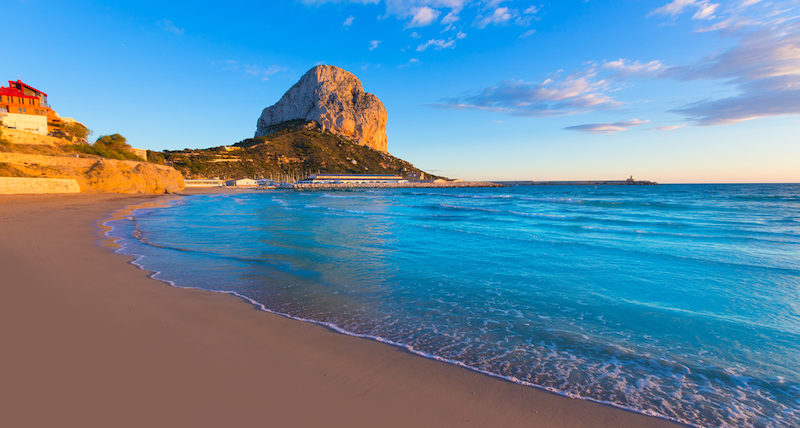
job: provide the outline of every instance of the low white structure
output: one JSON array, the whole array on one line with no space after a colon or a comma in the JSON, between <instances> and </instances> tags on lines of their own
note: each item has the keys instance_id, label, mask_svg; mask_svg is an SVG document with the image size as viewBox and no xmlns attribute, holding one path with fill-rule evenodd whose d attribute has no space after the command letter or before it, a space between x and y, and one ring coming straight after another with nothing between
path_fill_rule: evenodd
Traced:
<instances>
[{"instance_id":1,"label":"low white structure","mask_svg":"<svg viewBox=\"0 0 800 428\"><path fill-rule=\"evenodd\" d=\"M258 182L254 179L244 178L245 179L229 180L225 181L225 185L228 186L244 187L253 186L257 186Z\"/></svg>"},{"instance_id":2,"label":"low white structure","mask_svg":"<svg viewBox=\"0 0 800 428\"><path fill-rule=\"evenodd\" d=\"M3 126L7 128L43 135L48 135L47 121L47 117L42 115L24 114L2 112L0 115L0 120Z\"/></svg>"},{"instance_id":3,"label":"low white structure","mask_svg":"<svg viewBox=\"0 0 800 428\"><path fill-rule=\"evenodd\" d=\"M217 179L185 179L184 183L186 187L221 187L225 185L225 181Z\"/></svg>"},{"instance_id":4,"label":"low white structure","mask_svg":"<svg viewBox=\"0 0 800 428\"><path fill-rule=\"evenodd\" d=\"M406 175L406 178L411 181L422 181L426 179L425 173L421 171L417 171L415 172L411 172Z\"/></svg>"},{"instance_id":5,"label":"low white structure","mask_svg":"<svg viewBox=\"0 0 800 428\"><path fill-rule=\"evenodd\" d=\"M397 175L369 174L312 174L307 179L297 182L300 184L393 184L407 182L403 178Z\"/></svg>"}]
</instances>

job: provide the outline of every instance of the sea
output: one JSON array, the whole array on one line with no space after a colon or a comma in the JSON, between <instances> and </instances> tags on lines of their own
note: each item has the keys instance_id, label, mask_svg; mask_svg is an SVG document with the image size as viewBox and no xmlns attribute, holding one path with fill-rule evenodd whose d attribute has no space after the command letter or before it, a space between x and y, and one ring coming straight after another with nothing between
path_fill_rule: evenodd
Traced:
<instances>
[{"instance_id":1,"label":"sea","mask_svg":"<svg viewBox=\"0 0 800 428\"><path fill-rule=\"evenodd\" d=\"M496 188L386 189L303 191L282 190L186 196L159 208L137 210L132 216L112 221L110 235L120 240L119 252L136 257L135 263L171 285L233 293L264 310L327 326L339 332L385 342L417 354L533 387L698 426L775 427L800 425L800 184L728 184L720 185L602 186L520 186Z\"/></svg>"}]
</instances>

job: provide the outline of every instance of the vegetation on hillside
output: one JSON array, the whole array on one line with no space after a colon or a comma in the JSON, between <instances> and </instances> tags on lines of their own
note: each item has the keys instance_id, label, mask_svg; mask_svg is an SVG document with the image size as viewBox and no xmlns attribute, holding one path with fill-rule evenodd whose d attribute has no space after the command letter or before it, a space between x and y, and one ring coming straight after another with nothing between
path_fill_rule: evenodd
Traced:
<instances>
[{"instance_id":1,"label":"vegetation on hillside","mask_svg":"<svg viewBox=\"0 0 800 428\"><path fill-rule=\"evenodd\" d=\"M134 154L131 146L127 144L127 139L118 133L99 137L94 144L83 143L72 145L71 148L76 151L91 155L95 155L111 159L122 160L144 161L140 157Z\"/></svg>"},{"instance_id":2,"label":"vegetation on hillside","mask_svg":"<svg viewBox=\"0 0 800 428\"><path fill-rule=\"evenodd\" d=\"M247 139L233 145L204 149L190 149L162 152L163 163L173 166L187 178L208 178L235 179L247 177L254 178L270 178L282 181L293 181L314 173L396 174L402 176L421 171L410 163L390 155L356 143L329 132L322 131L311 123L293 121L287 123L275 133L265 137ZM162 163L156 156L151 157L149 152L150 161Z\"/></svg>"},{"instance_id":3,"label":"vegetation on hillside","mask_svg":"<svg viewBox=\"0 0 800 428\"><path fill-rule=\"evenodd\" d=\"M75 141L84 142L88 141L88 137L92 134L92 131L85 126L78 122L70 122L64 124L61 129L67 139L71 141Z\"/></svg>"}]
</instances>

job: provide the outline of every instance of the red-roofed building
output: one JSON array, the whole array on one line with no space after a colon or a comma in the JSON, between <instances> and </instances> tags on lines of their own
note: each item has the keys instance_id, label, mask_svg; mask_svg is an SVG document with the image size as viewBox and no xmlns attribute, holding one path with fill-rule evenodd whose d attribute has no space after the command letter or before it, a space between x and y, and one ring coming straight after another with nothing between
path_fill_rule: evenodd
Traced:
<instances>
[{"instance_id":1,"label":"red-roofed building","mask_svg":"<svg viewBox=\"0 0 800 428\"><path fill-rule=\"evenodd\" d=\"M34 88L18 79L17 81L8 81L9 87L0 87L0 118L4 126L46 135L62 126L62 120L55 111L51 109L47 101L47 94Z\"/></svg>"}]
</instances>

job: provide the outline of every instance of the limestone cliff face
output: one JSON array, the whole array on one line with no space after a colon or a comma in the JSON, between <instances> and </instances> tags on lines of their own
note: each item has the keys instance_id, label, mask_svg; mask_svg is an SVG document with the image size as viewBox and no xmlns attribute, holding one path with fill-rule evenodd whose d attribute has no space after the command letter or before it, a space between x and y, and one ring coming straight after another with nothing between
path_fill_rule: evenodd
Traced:
<instances>
[{"instance_id":1,"label":"limestone cliff face","mask_svg":"<svg viewBox=\"0 0 800 428\"><path fill-rule=\"evenodd\" d=\"M387 112L383 104L375 95L365 92L359 79L353 74L335 66L321 65L310 69L296 84L291 87L275 105L264 109L257 123L256 137L269 135L276 130L275 125L292 120L302 120L315 122L323 129L353 140L361 144L386 153L388 148L386 134Z\"/></svg>"},{"instance_id":2,"label":"limestone cliff face","mask_svg":"<svg viewBox=\"0 0 800 428\"><path fill-rule=\"evenodd\" d=\"M170 167L142 162L126 161L119 161L107 159L95 161L82 175L76 178L83 192L125 193L132 194L148 193L152 194L171 193L178 192L184 188L184 181L182 175L174 169Z\"/></svg>"}]
</instances>

